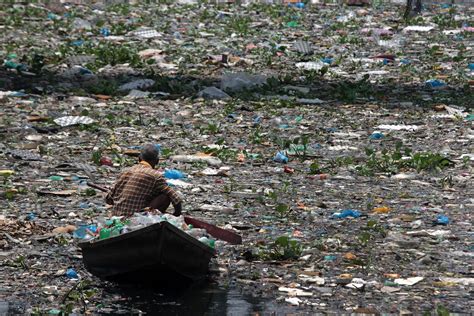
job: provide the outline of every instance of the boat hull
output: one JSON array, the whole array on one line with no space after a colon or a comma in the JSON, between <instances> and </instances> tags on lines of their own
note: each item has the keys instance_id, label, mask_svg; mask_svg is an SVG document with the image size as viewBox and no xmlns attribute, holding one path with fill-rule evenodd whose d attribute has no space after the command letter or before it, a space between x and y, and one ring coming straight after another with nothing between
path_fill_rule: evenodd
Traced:
<instances>
[{"instance_id":1,"label":"boat hull","mask_svg":"<svg viewBox=\"0 0 474 316\"><path fill-rule=\"evenodd\" d=\"M208 271L210 258L214 255L214 250L167 222L161 222L128 233L102 240L79 243L79 246L82 250L83 259L86 269L94 275L106 280L131 283L135 281L141 283L145 281L153 282L160 281L165 281L169 279L182 281L186 280L197 281L205 278Z\"/></svg>"}]
</instances>

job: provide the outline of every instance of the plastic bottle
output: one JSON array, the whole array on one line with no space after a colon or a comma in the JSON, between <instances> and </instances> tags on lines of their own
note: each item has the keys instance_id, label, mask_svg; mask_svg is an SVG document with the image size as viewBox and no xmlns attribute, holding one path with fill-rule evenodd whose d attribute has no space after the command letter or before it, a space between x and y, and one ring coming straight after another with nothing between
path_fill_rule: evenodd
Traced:
<instances>
[{"instance_id":1,"label":"plastic bottle","mask_svg":"<svg viewBox=\"0 0 474 316\"><path fill-rule=\"evenodd\" d=\"M361 213L359 211L355 210L343 210L343 211L336 213L334 213L332 217L335 218L341 219L343 218L352 217L356 218L360 217Z\"/></svg>"},{"instance_id":2,"label":"plastic bottle","mask_svg":"<svg viewBox=\"0 0 474 316\"><path fill-rule=\"evenodd\" d=\"M52 176L51 177L50 175L49 180L54 181L62 181L63 179L63 177L55 175Z\"/></svg>"},{"instance_id":3,"label":"plastic bottle","mask_svg":"<svg viewBox=\"0 0 474 316\"><path fill-rule=\"evenodd\" d=\"M77 239L80 239L89 240L93 238L97 232L97 225L79 224L78 228L73 232L73 237Z\"/></svg>"},{"instance_id":4,"label":"plastic bottle","mask_svg":"<svg viewBox=\"0 0 474 316\"><path fill-rule=\"evenodd\" d=\"M140 214L136 213L134 216L131 220L132 225L136 225L145 226L149 225L153 223L151 219L147 216Z\"/></svg>"},{"instance_id":5,"label":"plastic bottle","mask_svg":"<svg viewBox=\"0 0 474 316\"><path fill-rule=\"evenodd\" d=\"M120 233L124 226L121 224L123 223L120 223L116 224L112 229L111 227L110 233L110 237L114 237L120 235Z\"/></svg>"},{"instance_id":6,"label":"plastic bottle","mask_svg":"<svg viewBox=\"0 0 474 316\"><path fill-rule=\"evenodd\" d=\"M81 180L78 184L77 193L80 195L85 194L85 193L88 188L87 182L85 180Z\"/></svg>"},{"instance_id":7,"label":"plastic bottle","mask_svg":"<svg viewBox=\"0 0 474 316\"><path fill-rule=\"evenodd\" d=\"M109 238L111 235L110 229L108 228L102 228L101 230L100 228L99 235L99 239L101 240Z\"/></svg>"},{"instance_id":8,"label":"plastic bottle","mask_svg":"<svg viewBox=\"0 0 474 316\"><path fill-rule=\"evenodd\" d=\"M207 234L206 230L204 229L197 228L193 228L187 231L187 233L193 237L198 239L202 237L202 236Z\"/></svg>"},{"instance_id":9,"label":"plastic bottle","mask_svg":"<svg viewBox=\"0 0 474 316\"><path fill-rule=\"evenodd\" d=\"M288 7L294 7L299 9L303 9L305 6L306 5L302 2L298 2L296 3L288 3Z\"/></svg>"},{"instance_id":10,"label":"plastic bottle","mask_svg":"<svg viewBox=\"0 0 474 316\"><path fill-rule=\"evenodd\" d=\"M201 242L214 249L215 245L215 240L204 236L204 237L199 238L198 240Z\"/></svg>"}]
</instances>

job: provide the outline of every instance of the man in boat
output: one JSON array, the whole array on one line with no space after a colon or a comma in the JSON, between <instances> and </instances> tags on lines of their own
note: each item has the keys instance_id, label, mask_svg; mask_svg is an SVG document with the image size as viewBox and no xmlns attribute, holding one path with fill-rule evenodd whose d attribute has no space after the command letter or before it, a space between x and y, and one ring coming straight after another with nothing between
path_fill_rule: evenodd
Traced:
<instances>
[{"instance_id":1,"label":"man in boat","mask_svg":"<svg viewBox=\"0 0 474 316\"><path fill-rule=\"evenodd\" d=\"M107 203L113 205L113 216L129 216L136 212L140 212L146 208L157 209L164 213L172 202L174 209L174 216L180 216L182 209L182 200L173 189L168 186L165 179L154 169L159 161L159 153L156 147L152 144L148 144L143 147L139 156L139 163L136 165L123 171L114 185L105 198Z\"/></svg>"}]
</instances>

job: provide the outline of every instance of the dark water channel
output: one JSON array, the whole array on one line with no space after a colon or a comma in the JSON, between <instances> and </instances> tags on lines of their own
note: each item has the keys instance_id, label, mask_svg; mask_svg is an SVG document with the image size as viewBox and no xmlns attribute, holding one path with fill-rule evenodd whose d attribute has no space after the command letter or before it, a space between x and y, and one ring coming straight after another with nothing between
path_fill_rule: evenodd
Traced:
<instances>
[{"instance_id":1,"label":"dark water channel","mask_svg":"<svg viewBox=\"0 0 474 316\"><path fill-rule=\"evenodd\" d=\"M275 300L260 298L242 294L240 290L234 286L226 288L220 287L214 284L202 283L171 290L167 288L166 290L148 287L132 286L105 286L102 304L97 308L93 315L191 315L195 316L204 315L227 315L231 316L242 315L307 315L305 313L285 304L278 304ZM21 315L27 315L28 305L21 302L14 302L0 301L0 316ZM72 316L81 314L72 314Z\"/></svg>"},{"instance_id":2,"label":"dark water channel","mask_svg":"<svg viewBox=\"0 0 474 316\"><path fill-rule=\"evenodd\" d=\"M107 289L108 295L123 298L123 301L114 303L115 305L104 306L101 310L101 315L132 314L136 315L142 313L149 315L284 315L290 313L294 313L295 309L288 307L283 308L273 300L254 297L250 295L245 295L237 288L233 286L226 288L219 287L216 285L203 283L205 284L196 284L183 289L173 290L154 290L149 288L127 287L116 287Z\"/></svg>"}]
</instances>

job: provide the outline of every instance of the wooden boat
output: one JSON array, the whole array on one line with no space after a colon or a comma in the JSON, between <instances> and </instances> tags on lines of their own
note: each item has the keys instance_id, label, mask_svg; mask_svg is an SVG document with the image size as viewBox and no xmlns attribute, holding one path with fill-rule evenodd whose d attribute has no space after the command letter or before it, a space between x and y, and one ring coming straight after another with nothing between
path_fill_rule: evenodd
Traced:
<instances>
[{"instance_id":1,"label":"wooden boat","mask_svg":"<svg viewBox=\"0 0 474 316\"><path fill-rule=\"evenodd\" d=\"M83 261L87 270L97 277L110 281L132 283L166 282L171 281L175 282L195 281L204 279L207 274L210 259L214 254L214 250L206 245L167 222L160 222L140 229L103 240L94 240L80 243L78 247L82 249Z\"/></svg>"}]
</instances>

